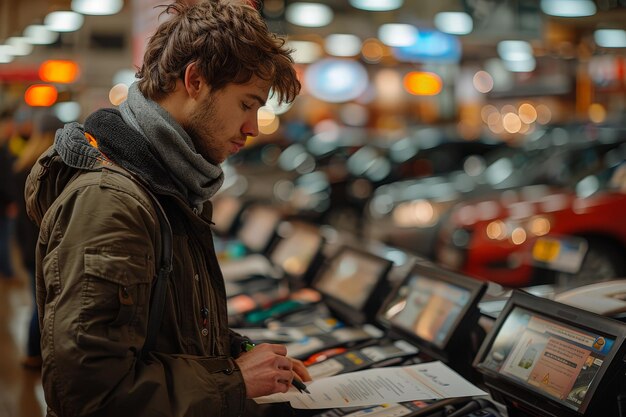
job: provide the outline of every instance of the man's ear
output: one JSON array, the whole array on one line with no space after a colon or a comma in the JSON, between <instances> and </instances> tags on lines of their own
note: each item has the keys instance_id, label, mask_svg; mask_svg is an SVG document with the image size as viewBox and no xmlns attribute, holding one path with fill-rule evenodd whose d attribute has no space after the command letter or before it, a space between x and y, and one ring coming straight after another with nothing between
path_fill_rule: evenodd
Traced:
<instances>
[{"instance_id":1,"label":"man's ear","mask_svg":"<svg viewBox=\"0 0 626 417\"><path fill-rule=\"evenodd\" d=\"M194 61L187 66L185 70L184 77L184 85L186 90L189 97L193 99L197 99L202 89L206 88L206 84L202 76L198 70L197 63Z\"/></svg>"}]
</instances>

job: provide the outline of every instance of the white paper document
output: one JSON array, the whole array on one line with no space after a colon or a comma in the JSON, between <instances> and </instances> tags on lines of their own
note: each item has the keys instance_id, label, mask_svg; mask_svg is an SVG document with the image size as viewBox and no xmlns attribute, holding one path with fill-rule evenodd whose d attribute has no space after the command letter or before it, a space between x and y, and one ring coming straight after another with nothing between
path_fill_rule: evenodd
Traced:
<instances>
[{"instance_id":1,"label":"white paper document","mask_svg":"<svg viewBox=\"0 0 626 417\"><path fill-rule=\"evenodd\" d=\"M488 394L466 380L440 361L404 367L394 367L373 369L338 375L313 381L306 385L311 394L301 393L292 386L287 393L279 393L254 399L258 403L289 402L292 407L302 409L312 409L365 406L408 401L473 396L483 396Z\"/></svg>"}]
</instances>

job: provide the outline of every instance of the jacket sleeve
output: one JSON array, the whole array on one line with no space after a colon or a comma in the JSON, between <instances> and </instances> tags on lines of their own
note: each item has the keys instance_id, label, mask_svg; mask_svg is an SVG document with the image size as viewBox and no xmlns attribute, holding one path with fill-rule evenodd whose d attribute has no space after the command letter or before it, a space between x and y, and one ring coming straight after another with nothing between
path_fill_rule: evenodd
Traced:
<instances>
[{"instance_id":1,"label":"jacket sleeve","mask_svg":"<svg viewBox=\"0 0 626 417\"><path fill-rule=\"evenodd\" d=\"M247 337L240 334L236 332L229 328L230 338L230 349L231 349L230 353L232 357L237 358L244 350L244 342L252 343L252 341Z\"/></svg>"},{"instance_id":2,"label":"jacket sleeve","mask_svg":"<svg viewBox=\"0 0 626 417\"><path fill-rule=\"evenodd\" d=\"M47 404L59 416L110 416L114 415L153 416L240 416L245 405L245 383L232 357L206 357L152 353L143 358L140 352L146 335L151 284L154 275L155 241L159 228L158 221L151 203L139 190L116 189L95 184L78 186L69 194L65 193L61 203L53 205L44 218L38 249L38 295L44 362L43 381Z\"/></svg>"}]
</instances>

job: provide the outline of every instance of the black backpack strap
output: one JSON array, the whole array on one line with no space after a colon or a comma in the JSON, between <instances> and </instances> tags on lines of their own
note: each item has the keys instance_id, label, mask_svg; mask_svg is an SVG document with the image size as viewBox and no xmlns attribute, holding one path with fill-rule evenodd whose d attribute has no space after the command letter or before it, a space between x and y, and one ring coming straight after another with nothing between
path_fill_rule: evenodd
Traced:
<instances>
[{"instance_id":1,"label":"black backpack strap","mask_svg":"<svg viewBox=\"0 0 626 417\"><path fill-rule=\"evenodd\" d=\"M161 238L161 250L158 261L158 270L152 286L149 315L146 338L142 350L142 355L155 350L157 337L159 333L162 323L165 305L169 276L172 270L173 258L173 232L165 211L155 195L146 184L131 172L110 162L105 168L109 170L115 171L130 178L139 185L140 185L153 202L153 206L158 216Z\"/></svg>"},{"instance_id":2,"label":"black backpack strap","mask_svg":"<svg viewBox=\"0 0 626 417\"><path fill-rule=\"evenodd\" d=\"M149 318L146 337L142 351L143 356L155 349L157 336L161 327L163 318L169 277L172 270L173 250L173 236L172 229L164 209L155 196L149 189L145 189L152 199L158 216L162 240L160 258L157 275L154 283L151 295Z\"/></svg>"}]
</instances>

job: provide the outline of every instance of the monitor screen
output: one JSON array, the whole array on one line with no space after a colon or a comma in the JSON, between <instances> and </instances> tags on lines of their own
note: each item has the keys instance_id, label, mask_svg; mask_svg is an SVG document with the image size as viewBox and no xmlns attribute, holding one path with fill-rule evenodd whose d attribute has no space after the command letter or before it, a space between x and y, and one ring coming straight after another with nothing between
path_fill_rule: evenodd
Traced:
<instances>
[{"instance_id":1,"label":"monitor screen","mask_svg":"<svg viewBox=\"0 0 626 417\"><path fill-rule=\"evenodd\" d=\"M322 237L318 228L312 225L296 222L286 222L279 227L279 234L282 238L276 245L270 256L272 263L282 268L285 273L293 277L300 277L304 275L309 268L319 249L322 243Z\"/></svg>"},{"instance_id":2,"label":"monitor screen","mask_svg":"<svg viewBox=\"0 0 626 417\"><path fill-rule=\"evenodd\" d=\"M238 235L239 238L246 247L253 252L261 252L268 246L280 219L280 213L276 210L267 206L251 206L244 214L243 223Z\"/></svg>"},{"instance_id":3,"label":"monitor screen","mask_svg":"<svg viewBox=\"0 0 626 417\"><path fill-rule=\"evenodd\" d=\"M514 306L499 327L491 345L477 366L490 370L531 390L555 400L569 408L578 412L591 392L591 385L601 369L615 342L615 338L589 330L570 325L520 306Z\"/></svg>"},{"instance_id":4,"label":"monitor screen","mask_svg":"<svg viewBox=\"0 0 626 417\"><path fill-rule=\"evenodd\" d=\"M389 266L389 262L375 256L349 249L344 249L336 256L330 260L330 264L316 280L314 284L315 288L322 293L335 299L357 310L361 310L365 305L377 284Z\"/></svg>"},{"instance_id":5,"label":"monitor screen","mask_svg":"<svg viewBox=\"0 0 626 417\"><path fill-rule=\"evenodd\" d=\"M472 299L472 294L470 290L446 281L436 280L418 273L412 273L406 281L397 289L390 302L386 303L380 317L393 326L435 345L440 348L444 347L446 342L457 327L462 314L466 312L468 305Z\"/></svg>"}]
</instances>

